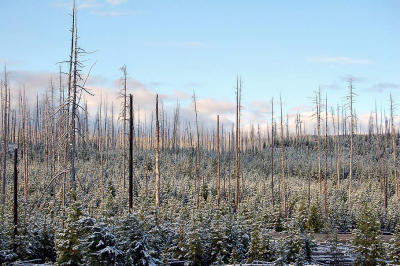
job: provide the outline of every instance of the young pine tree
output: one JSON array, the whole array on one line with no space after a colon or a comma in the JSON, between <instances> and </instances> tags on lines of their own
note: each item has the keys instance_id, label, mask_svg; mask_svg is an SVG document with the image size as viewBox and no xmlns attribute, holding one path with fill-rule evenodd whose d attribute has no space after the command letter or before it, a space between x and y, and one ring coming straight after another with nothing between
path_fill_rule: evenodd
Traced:
<instances>
[{"instance_id":1,"label":"young pine tree","mask_svg":"<svg viewBox=\"0 0 400 266\"><path fill-rule=\"evenodd\" d=\"M361 215L358 220L357 228L354 233L353 245L355 246L355 250L358 255L356 263L362 265L375 265L379 264L379 259L382 259L383 255L383 247L380 238L379 224L373 211L365 204L363 209Z\"/></svg>"},{"instance_id":2,"label":"young pine tree","mask_svg":"<svg viewBox=\"0 0 400 266\"><path fill-rule=\"evenodd\" d=\"M68 217L65 223L65 228L60 230L56 235L57 264L62 265L78 265L82 264L82 260L83 256L80 248L78 223L77 222L81 217L83 215L80 203L76 200L69 209L68 212Z\"/></svg>"}]
</instances>

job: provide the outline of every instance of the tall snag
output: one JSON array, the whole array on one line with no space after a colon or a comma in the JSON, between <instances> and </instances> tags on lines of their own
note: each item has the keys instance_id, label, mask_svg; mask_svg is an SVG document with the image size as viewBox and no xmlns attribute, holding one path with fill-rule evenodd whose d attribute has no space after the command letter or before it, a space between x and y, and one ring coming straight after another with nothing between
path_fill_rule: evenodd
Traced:
<instances>
[{"instance_id":1,"label":"tall snag","mask_svg":"<svg viewBox=\"0 0 400 266\"><path fill-rule=\"evenodd\" d=\"M156 149L155 168L155 178L156 176L155 185L155 206L158 207L159 205L159 185L160 181L159 162L159 130L158 107L158 93L156 96L156 126L155 130L156 134Z\"/></svg>"},{"instance_id":2,"label":"tall snag","mask_svg":"<svg viewBox=\"0 0 400 266\"><path fill-rule=\"evenodd\" d=\"M354 127L353 106L353 98L354 94L353 89L353 81L351 77L348 81L349 85L349 93L348 98L349 102L350 114L350 147L349 164L349 168L348 189L348 201L351 205L351 189L353 173L353 135Z\"/></svg>"},{"instance_id":3,"label":"tall snag","mask_svg":"<svg viewBox=\"0 0 400 266\"><path fill-rule=\"evenodd\" d=\"M127 105L126 101L127 97L126 87L127 83L127 70L126 65L124 65L119 69L122 71L123 77L123 87L121 91L120 95L122 98L122 131L121 135L122 139L122 174L123 190L125 191L126 184L125 183L126 175L125 171L126 167L126 161L125 163L126 157L126 123L127 117L126 113Z\"/></svg>"},{"instance_id":4,"label":"tall snag","mask_svg":"<svg viewBox=\"0 0 400 266\"><path fill-rule=\"evenodd\" d=\"M284 147L283 130L284 132L283 125L283 121L282 104L282 100L280 96L280 115L281 113L280 122L280 134L281 154L281 190L282 204L283 216L286 217L286 202L285 183L285 168L284 151Z\"/></svg>"},{"instance_id":5,"label":"tall snag","mask_svg":"<svg viewBox=\"0 0 400 266\"><path fill-rule=\"evenodd\" d=\"M9 105L8 100L8 94L9 88L8 90L7 70L5 65L4 70L4 81L3 81L5 93L3 108L3 116L4 114L3 123L3 143L2 148L3 156L2 160L3 164L3 171L2 192L2 197L1 204L2 202L2 207L3 209L5 204L6 190L6 180L7 172L6 167L8 143L8 109Z\"/></svg>"},{"instance_id":6,"label":"tall snag","mask_svg":"<svg viewBox=\"0 0 400 266\"><path fill-rule=\"evenodd\" d=\"M328 120L327 101L327 96L326 94L325 105L325 157L324 176L324 214L326 218L327 216L327 184L328 160Z\"/></svg>"},{"instance_id":7,"label":"tall snag","mask_svg":"<svg viewBox=\"0 0 400 266\"><path fill-rule=\"evenodd\" d=\"M398 181L397 166L396 147L397 146L396 141L396 134L394 124L394 118L393 111L394 107L393 106L393 101L391 93L390 95L390 112L391 126L391 130L393 157L393 169L395 185L395 194L398 199L399 197L399 190Z\"/></svg>"},{"instance_id":8,"label":"tall snag","mask_svg":"<svg viewBox=\"0 0 400 266\"><path fill-rule=\"evenodd\" d=\"M199 190L197 186L197 180L199 180L200 176L200 139L198 123L198 116L197 109L196 96L194 91L193 94L193 99L195 115L196 129L196 134L197 138L196 145L196 174L194 182L195 188L194 186L196 196L197 206L199 205ZM204 182L203 185L204 187Z\"/></svg>"},{"instance_id":9,"label":"tall snag","mask_svg":"<svg viewBox=\"0 0 400 266\"><path fill-rule=\"evenodd\" d=\"M129 189L128 187L129 193L129 211L130 213L133 206L133 98L131 93L129 96L129 156L128 154L129 158L128 157L129 163Z\"/></svg>"},{"instance_id":10,"label":"tall snag","mask_svg":"<svg viewBox=\"0 0 400 266\"><path fill-rule=\"evenodd\" d=\"M240 121L241 99L241 79L237 78L236 93L236 124L235 145L235 174L236 178L235 189L235 211L237 211L239 207L239 187L240 165L240 147L241 143L240 138Z\"/></svg>"},{"instance_id":11,"label":"tall snag","mask_svg":"<svg viewBox=\"0 0 400 266\"><path fill-rule=\"evenodd\" d=\"M219 120L219 115L217 115L217 176L218 180L217 187L217 205L219 205L220 201L220 188L221 187L220 180L221 176L220 165L220 137Z\"/></svg>"},{"instance_id":12,"label":"tall snag","mask_svg":"<svg viewBox=\"0 0 400 266\"><path fill-rule=\"evenodd\" d=\"M18 233L18 189L18 171L17 167L18 159L18 150L19 149L15 148L14 153L14 200L13 209L14 217L13 221L14 223L13 238L15 242L15 238Z\"/></svg>"},{"instance_id":13,"label":"tall snag","mask_svg":"<svg viewBox=\"0 0 400 266\"><path fill-rule=\"evenodd\" d=\"M274 206L275 201L274 198L274 157L274 133L274 102L272 97L271 102L271 144L270 142L271 150L271 187L272 205Z\"/></svg>"}]
</instances>

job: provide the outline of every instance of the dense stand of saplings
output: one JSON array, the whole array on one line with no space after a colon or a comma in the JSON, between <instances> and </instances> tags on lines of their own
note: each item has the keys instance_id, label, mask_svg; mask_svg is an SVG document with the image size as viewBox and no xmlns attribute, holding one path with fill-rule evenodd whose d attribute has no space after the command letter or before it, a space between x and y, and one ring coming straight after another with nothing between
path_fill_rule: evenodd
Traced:
<instances>
[{"instance_id":1,"label":"dense stand of saplings","mask_svg":"<svg viewBox=\"0 0 400 266\"><path fill-rule=\"evenodd\" d=\"M354 246L358 247L361 259L371 257L399 261L399 235L395 234L392 244L385 245L379 239L380 230L395 232L400 220L394 185L388 166L388 206L385 211L382 189L372 155L356 156L355 164L352 203L348 203L346 176L348 143L344 137L341 143L343 167L340 186L336 186L336 171L335 158L330 151L328 158L328 211L325 217L318 188L317 146L313 137L285 140L287 217L283 216L279 187L280 183L277 177L273 206L270 185L270 147L264 144L241 154L241 178L240 205L236 212L234 203L233 164L229 162L230 151L221 152L221 201L217 206L217 155L215 150L201 149L200 171L205 180L205 185L199 188L199 203L194 195L195 153L193 149L175 149L166 148L160 150L160 202L158 207L154 207L154 172L155 156L154 151L136 147L133 162L133 210L128 213L128 194L122 183L121 151L112 144L105 154L101 165L98 141L88 141L77 149L77 183L76 196L67 194L66 198L77 198L66 202L66 207L62 205L61 180L49 187L51 168L47 166L42 142L32 146L29 155L29 181L27 196L23 197L23 185L19 188L20 200L18 234L13 239L12 200L12 186L7 186L7 198L1 213L0 258L1 262L19 260L57 261L61 264L87 264L91 265L164 263L174 259L200 264L281 260L285 262L310 261L314 243L309 238L309 232L355 232ZM355 136L355 151L369 150L374 155L376 136ZM271 238L270 231L288 231L288 235L279 241ZM381 158L384 163L390 165L390 147ZM12 158L10 154L7 166L12 174ZM104 194L100 180L101 170L104 176ZM280 158L275 158L275 165L279 165ZM280 169L276 169L275 175L279 177Z\"/></svg>"},{"instance_id":2,"label":"dense stand of saplings","mask_svg":"<svg viewBox=\"0 0 400 266\"><path fill-rule=\"evenodd\" d=\"M60 68L59 84L51 83L51 88L40 100L38 96L35 105L27 100L24 89L11 97L6 68L1 85L1 160L0 263L5 264L17 261L28 261L32 263L55 262L61 265L150 265L183 261L196 265L255 262L261 261L279 264L312 262L315 258L313 251L317 244L311 237L311 233L334 233L329 251L332 255L331 263L340 264L341 256L337 236L338 231L352 233L354 264L373 265L387 261L400 264L400 224L397 149L399 138L394 127L392 101L390 107L390 119L378 122L378 113L371 117L367 134L362 134L353 109L353 82L349 81L349 119L344 108L329 117L326 98L324 116L320 90L315 96L317 126L315 135L307 135L300 116L296 116L296 133L289 134L289 124L285 123L280 100L280 126L275 122L273 111L268 130L262 133L259 128L241 132L241 79L236 80L236 121L232 131L221 128L217 116L217 130L199 127L196 99L194 94L195 131L189 122L180 121L180 109L177 103L172 120L156 98L155 117L149 125L134 116L132 95L127 96L127 67L122 67L122 106L120 124L114 123L114 104L109 114L106 101L100 104L93 126L89 126L89 117L85 95L90 94L85 87L87 77L80 72L83 68L81 57L86 52L79 47L75 3L72 13L71 48L66 79ZM392 241L385 243L381 240L381 231L393 233ZM272 232L285 232L276 237Z\"/></svg>"}]
</instances>

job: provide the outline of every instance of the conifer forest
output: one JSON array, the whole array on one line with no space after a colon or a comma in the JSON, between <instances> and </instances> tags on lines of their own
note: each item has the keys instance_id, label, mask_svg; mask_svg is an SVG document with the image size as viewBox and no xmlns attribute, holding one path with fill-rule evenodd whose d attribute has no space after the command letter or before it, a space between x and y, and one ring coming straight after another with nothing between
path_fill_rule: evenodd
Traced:
<instances>
[{"instance_id":1,"label":"conifer forest","mask_svg":"<svg viewBox=\"0 0 400 266\"><path fill-rule=\"evenodd\" d=\"M57 41L68 47L67 56L54 63L53 74L46 87L36 94L30 93L30 83L17 87L5 60L1 68L0 156L1 205L0 210L0 265L344 265L400 265L400 200L399 187L400 125L396 115L396 94L384 91L385 100L368 107L369 117L362 117L355 107L366 92L360 88L364 85L357 78L350 76L341 82L342 90L332 92L319 85L316 75L313 92L306 96L311 109L308 113L290 113L285 106L291 95L265 85L259 95L268 105L268 111L262 122L248 122L245 117L246 106L242 101L252 88L246 85L248 78L240 73L231 77L230 98L234 107L229 115L224 112L218 113L205 122L198 88L186 89L188 105L183 107L178 99L167 104L164 95L155 89L147 103L147 112L129 81L134 75L130 65L140 66L141 62L121 62L117 77L118 97L114 99L103 97L91 107L98 92L89 85L97 64L90 58L98 47L82 47L80 28L87 20L81 19L79 6L83 1L71 2L65 12L69 24L58 30L67 32L69 38ZM330 99L330 94L342 94L339 103Z\"/></svg>"}]
</instances>

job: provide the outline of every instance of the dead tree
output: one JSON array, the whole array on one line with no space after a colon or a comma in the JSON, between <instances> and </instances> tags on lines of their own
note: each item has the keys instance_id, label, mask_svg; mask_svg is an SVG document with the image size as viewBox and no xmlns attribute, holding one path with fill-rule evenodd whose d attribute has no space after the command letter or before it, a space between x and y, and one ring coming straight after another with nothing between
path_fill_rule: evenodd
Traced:
<instances>
[{"instance_id":1,"label":"dead tree","mask_svg":"<svg viewBox=\"0 0 400 266\"><path fill-rule=\"evenodd\" d=\"M240 143L241 145L240 136L240 124L241 94L241 79L240 81L238 77L237 79L236 90L236 124L235 145L235 174L236 178L235 189L235 211L237 211L239 207L239 187L240 165Z\"/></svg>"},{"instance_id":2,"label":"dead tree","mask_svg":"<svg viewBox=\"0 0 400 266\"><path fill-rule=\"evenodd\" d=\"M156 136L156 149L155 168L155 178L156 176L155 185L155 206L158 207L159 207L159 185L160 181L159 162L159 121L158 114L159 116L158 103L158 93L156 96L156 126L155 130Z\"/></svg>"},{"instance_id":3,"label":"dead tree","mask_svg":"<svg viewBox=\"0 0 400 266\"><path fill-rule=\"evenodd\" d=\"M3 156L3 172L2 193L2 208L4 208L6 195L6 178L7 172L6 168L8 140L7 141L8 135L8 106L9 108L8 99L8 90L7 70L5 65L4 70L4 81L3 81L5 94L3 108L3 116L4 114L3 123L3 144L2 148Z\"/></svg>"},{"instance_id":4,"label":"dead tree","mask_svg":"<svg viewBox=\"0 0 400 266\"><path fill-rule=\"evenodd\" d=\"M68 63L69 63L68 82L67 84L68 88L68 97L66 102L65 111L66 109L65 116L65 135L64 164L64 168L67 169L68 159L69 153L68 155L69 147L69 138L70 134L68 128L69 130L70 112L70 102L72 87L72 74L74 70L73 68L74 64L73 65L74 57L74 51L76 50L75 43L76 43L75 38L75 31L76 26L75 23L76 13L76 9L75 0L73 2L72 16L71 39L70 53ZM67 171L65 171L64 177L62 199L63 207L65 204L65 189L66 177Z\"/></svg>"},{"instance_id":5,"label":"dead tree","mask_svg":"<svg viewBox=\"0 0 400 266\"><path fill-rule=\"evenodd\" d=\"M197 138L196 145L196 168L195 185L195 190L197 205L199 205L199 190L197 186L197 180L201 179L200 178L200 139L198 123L198 116L197 109L196 96L194 91L193 94L193 99L195 115L196 129L196 134Z\"/></svg>"},{"instance_id":6,"label":"dead tree","mask_svg":"<svg viewBox=\"0 0 400 266\"><path fill-rule=\"evenodd\" d=\"M133 206L133 157L133 98L131 93L129 96L129 178L129 206L129 211L130 213Z\"/></svg>"},{"instance_id":7,"label":"dead tree","mask_svg":"<svg viewBox=\"0 0 400 266\"><path fill-rule=\"evenodd\" d=\"M14 202L13 207L14 219L14 223L13 238L15 242L15 238L18 233L18 171L17 167L18 161L18 150L17 147L14 151Z\"/></svg>"},{"instance_id":8,"label":"dead tree","mask_svg":"<svg viewBox=\"0 0 400 266\"><path fill-rule=\"evenodd\" d=\"M341 152L340 147L340 122L339 105L337 105L337 136L335 133L336 137L337 148L336 155L336 164L337 182L337 189L339 189L340 183L340 165L341 161L340 156Z\"/></svg>"},{"instance_id":9,"label":"dead tree","mask_svg":"<svg viewBox=\"0 0 400 266\"><path fill-rule=\"evenodd\" d=\"M319 194L320 200L321 198L322 192L321 173L321 95L320 88L318 89L317 102L317 131L318 135L317 137L318 155L318 178Z\"/></svg>"},{"instance_id":10,"label":"dead tree","mask_svg":"<svg viewBox=\"0 0 400 266\"><path fill-rule=\"evenodd\" d=\"M283 131L284 133L283 125L283 121L282 104L282 100L280 96L280 115L281 113L280 122L280 134L281 154L281 190L282 204L283 216L286 217L286 202L285 183L285 170L284 151L284 140Z\"/></svg>"},{"instance_id":11,"label":"dead tree","mask_svg":"<svg viewBox=\"0 0 400 266\"><path fill-rule=\"evenodd\" d=\"M127 70L126 65L121 66L121 70L123 74L123 88L120 95L122 98L122 135L121 133L122 139L122 172L123 186L124 192L126 187L125 182L125 168L126 161L125 163L126 155L126 121L127 119L126 114L127 102L126 104L127 94L126 90L127 80Z\"/></svg>"},{"instance_id":12,"label":"dead tree","mask_svg":"<svg viewBox=\"0 0 400 266\"><path fill-rule=\"evenodd\" d=\"M328 120L327 101L327 96L326 94L325 105L325 158L324 177L324 214L326 218L327 216L327 182L328 160Z\"/></svg>"},{"instance_id":13,"label":"dead tree","mask_svg":"<svg viewBox=\"0 0 400 266\"><path fill-rule=\"evenodd\" d=\"M221 175L220 162L220 137L219 120L219 115L217 115L217 175L218 179L217 190L217 205L219 205L220 201L220 179Z\"/></svg>"},{"instance_id":14,"label":"dead tree","mask_svg":"<svg viewBox=\"0 0 400 266\"><path fill-rule=\"evenodd\" d=\"M353 90L353 86L352 84L353 80L350 78L348 82L349 84L349 96L348 94L350 113L350 146L349 165L349 170L348 189L348 201L350 205L351 203L351 190L353 171L353 133L354 127L353 108L353 98L354 94Z\"/></svg>"},{"instance_id":15,"label":"dead tree","mask_svg":"<svg viewBox=\"0 0 400 266\"><path fill-rule=\"evenodd\" d=\"M274 102L272 97L271 102L271 144L270 142L271 150L271 187L272 205L274 206L275 201L274 192L274 140L275 142L274 137Z\"/></svg>"},{"instance_id":16,"label":"dead tree","mask_svg":"<svg viewBox=\"0 0 400 266\"><path fill-rule=\"evenodd\" d=\"M74 60L73 83L72 101L71 118L71 143L70 141L71 147L71 153L70 164L71 178L72 198L74 199L76 191L76 185L75 181L76 175L75 163L76 149L76 114L78 106L77 107L78 87L78 60L77 35L77 27L75 24L75 31Z\"/></svg>"},{"instance_id":17,"label":"dead tree","mask_svg":"<svg viewBox=\"0 0 400 266\"><path fill-rule=\"evenodd\" d=\"M392 142L393 156L393 170L395 185L395 192L397 199L399 196L398 176L397 174L397 166L396 147L396 134L394 126L393 103L392 96L390 93L390 109L391 129Z\"/></svg>"}]
</instances>

